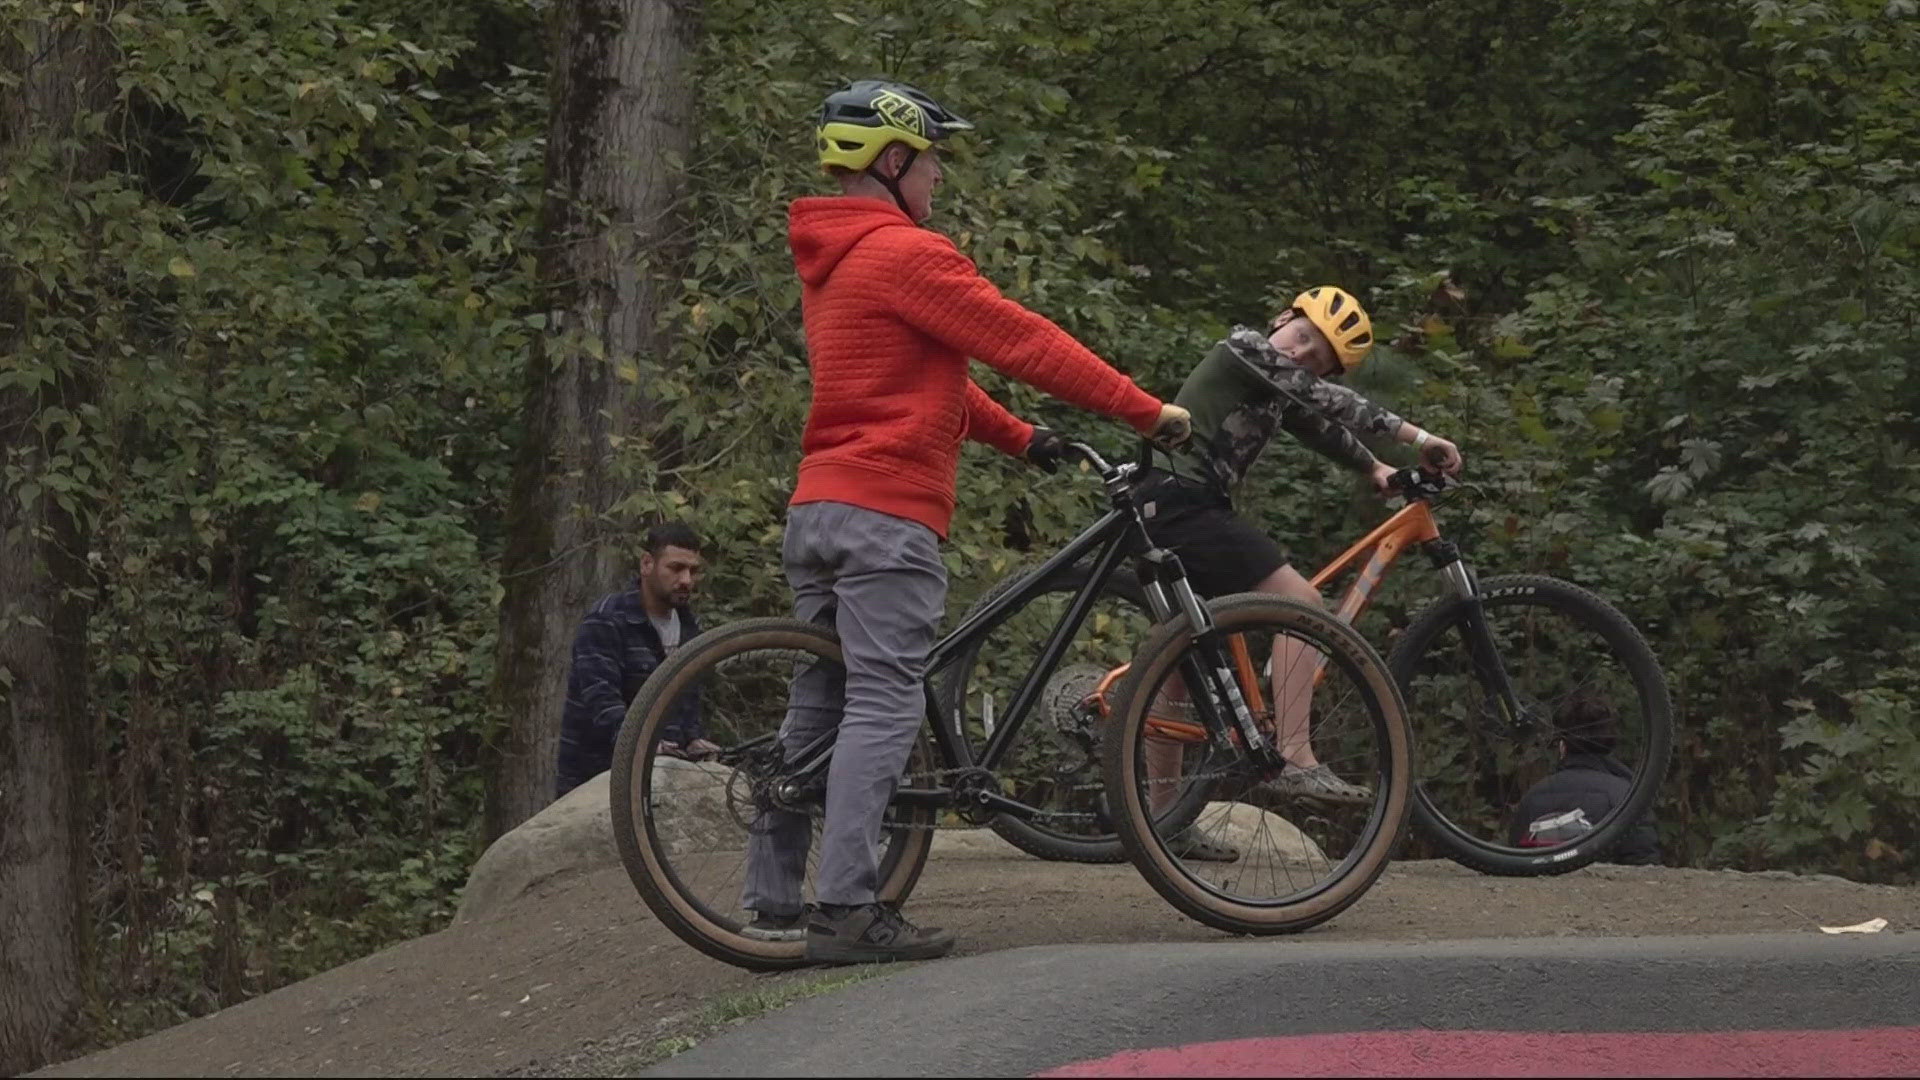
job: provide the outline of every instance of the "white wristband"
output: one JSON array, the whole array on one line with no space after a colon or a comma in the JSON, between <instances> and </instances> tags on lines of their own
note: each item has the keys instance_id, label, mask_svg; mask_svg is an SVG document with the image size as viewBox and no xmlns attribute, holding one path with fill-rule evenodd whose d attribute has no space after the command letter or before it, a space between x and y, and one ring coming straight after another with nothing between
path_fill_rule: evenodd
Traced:
<instances>
[{"instance_id":1,"label":"white wristband","mask_svg":"<svg viewBox=\"0 0 1920 1080\"><path fill-rule=\"evenodd\" d=\"M1430 433L1423 429L1418 429L1414 438L1411 444L1417 449L1422 448L1431 438Z\"/></svg>"}]
</instances>

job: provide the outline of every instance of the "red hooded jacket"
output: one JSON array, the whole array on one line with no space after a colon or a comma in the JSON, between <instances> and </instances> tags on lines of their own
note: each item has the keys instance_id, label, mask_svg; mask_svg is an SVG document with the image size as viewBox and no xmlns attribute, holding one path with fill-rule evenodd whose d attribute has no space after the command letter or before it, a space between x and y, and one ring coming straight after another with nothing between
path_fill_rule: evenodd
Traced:
<instances>
[{"instance_id":1,"label":"red hooded jacket","mask_svg":"<svg viewBox=\"0 0 1920 1080\"><path fill-rule=\"evenodd\" d=\"M945 538L954 508L957 464L962 440L969 437L1017 457L1024 453L1033 429L991 399L967 377L968 356L1080 407L1122 419L1145 434L1158 422L1161 404L1043 317L1004 297L944 235L916 226L896 207L867 197L800 198L790 206L790 245L802 283L803 316L812 378L812 403L802 442L803 458L792 504L834 500L919 522Z\"/></svg>"}]
</instances>

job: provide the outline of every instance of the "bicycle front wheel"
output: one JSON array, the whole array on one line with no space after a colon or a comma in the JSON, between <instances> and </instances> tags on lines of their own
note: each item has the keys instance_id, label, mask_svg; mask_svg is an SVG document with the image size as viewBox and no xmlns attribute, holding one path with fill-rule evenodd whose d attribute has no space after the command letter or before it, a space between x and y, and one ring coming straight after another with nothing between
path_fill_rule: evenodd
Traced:
<instances>
[{"instance_id":1,"label":"bicycle front wheel","mask_svg":"<svg viewBox=\"0 0 1920 1080\"><path fill-rule=\"evenodd\" d=\"M1267 674L1204 655L1185 617L1161 625L1136 655L1102 750L1106 788L1117 805L1119 834L1134 865L1162 897L1193 919L1230 932L1262 935L1299 932L1333 917L1363 896L1386 867L1408 821L1411 775L1410 731L1401 698L1384 663L1361 636L1327 612L1269 595L1248 593L1217 599L1208 606L1223 643L1237 635ZM1294 759L1311 764L1299 742L1303 736L1320 768L1268 769L1256 763L1236 735L1225 746L1207 736L1202 692L1218 716L1231 716L1230 692L1248 702L1279 701L1276 712L1257 717L1262 729ZM1165 815L1167 792L1204 784L1210 798L1191 825ZM1201 720L1184 724L1168 717L1181 698ZM1169 754L1166 743L1185 738L1187 745ZM1186 685L1189 676L1199 676L1204 691ZM1229 690L1212 670L1237 683Z\"/></svg>"},{"instance_id":2,"label":"bicycle front wheel","mask_svg":"<svg viewBox=\"0 0 1920 1080\"><path fill-rule=\"evenodd\" d=\"M806 865L799 901L807 901L815 859L824 786L795 784L779 737L793 687L801 680L818 680L836 703L844 699L845 672L840 644L832 631L799 620L766 618L737 622L705 632L674 652L636 694L616 743L610 785L611 822L622 861L642 899L665 926L694 948L724 962L751 969L774 970L804 965L803 929L771 933L751 925L756 913L747 909L749 846L783 823L786 837L805 844ZM879 850L879 900L900 903L911 893L929 854L935 810L890 807ZM721 749L701 761L661 752L663 729L674 701L697 686L705 737ZM908 775L931 773L931 751L924 729L906 769Z\"/></svg>"},{"instance_id":3,"label":"bicycle front wheel","mask_svg":"<svg viewBox=\"0 0 1920 1080\"><path fill-rule=\"evenodd\" d=\"M1627 617L1586 589L1550 577L1519 575L1487 579L1480 588L1487 633L1515 696L1513 715L1498 691L1486 685L1473 655L1469 602L1458 598L1440 601L1409 625L1391 654L1390 664L1418 730L1413 816L1419 831L1460 864L1493 875L1528 876L1565 873L1601 859L1639 829L1641 851L1652 850L1651 826L1643 821L1667 769L1672 743L1672 710L1667 685L1656 657ZM1561 746L1568 735L1579 758L1565 758L1568 764L1591 766L1590 786L1608 794L1584 800L1599 808L1596 818L1534 814L1524 806L1527 792L1563 764ZM1567 727L1576 701L1584 713L1609 717L1591 732Z\"/></svg>"}]
</instances>

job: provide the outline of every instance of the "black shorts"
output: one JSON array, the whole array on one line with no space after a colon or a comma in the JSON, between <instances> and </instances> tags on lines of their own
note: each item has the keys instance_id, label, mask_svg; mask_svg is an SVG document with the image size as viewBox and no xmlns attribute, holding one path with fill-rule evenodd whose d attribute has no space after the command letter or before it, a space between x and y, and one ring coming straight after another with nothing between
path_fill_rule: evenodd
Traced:
<instances>
[{"instance_id":1,"label":"black shorts","mask_svg":"<svg viewBox=\"0 0 1920 1080\"><path fill-rule=\"evenodd\" d=\"M1143 483L1141 502L1149 535L1154 542L1177 553L1194 591L1205 599L1250 590L1290 561L1287 553L1270 536L1232 511L1231 504L1197 485L1176 478L1160 476Z\"/></svg>"}]
</instances>

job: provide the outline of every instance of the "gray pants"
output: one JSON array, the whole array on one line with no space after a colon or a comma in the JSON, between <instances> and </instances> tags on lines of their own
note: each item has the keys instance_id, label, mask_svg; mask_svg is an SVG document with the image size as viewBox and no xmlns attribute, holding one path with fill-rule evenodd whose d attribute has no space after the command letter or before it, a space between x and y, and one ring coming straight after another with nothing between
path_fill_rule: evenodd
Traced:
<instances>
[{"instance_id":1,"label":"gray pants","mask_svg":"<svg viewBox=\"0 0 1920 1080\"><path fill-rule=\"evenodd\" d=\"M904 770L926 712L923 682L927 658L943 613L947 581L936 535L920 523L841 503L820 501L790 508L783 547L783 565L795 595L796 617L836 628L844 651L845 671L817 664L794 677L780 740L791 756L835 725L839 726L830 767L815 898L822 903L861 905L877 900L879 842L886 809ZM802 887L812 832L808 816L771 810L758 816L751 829L743 907L768 914L796 914L803 905Z\"/></svg>"}]
</instances>

